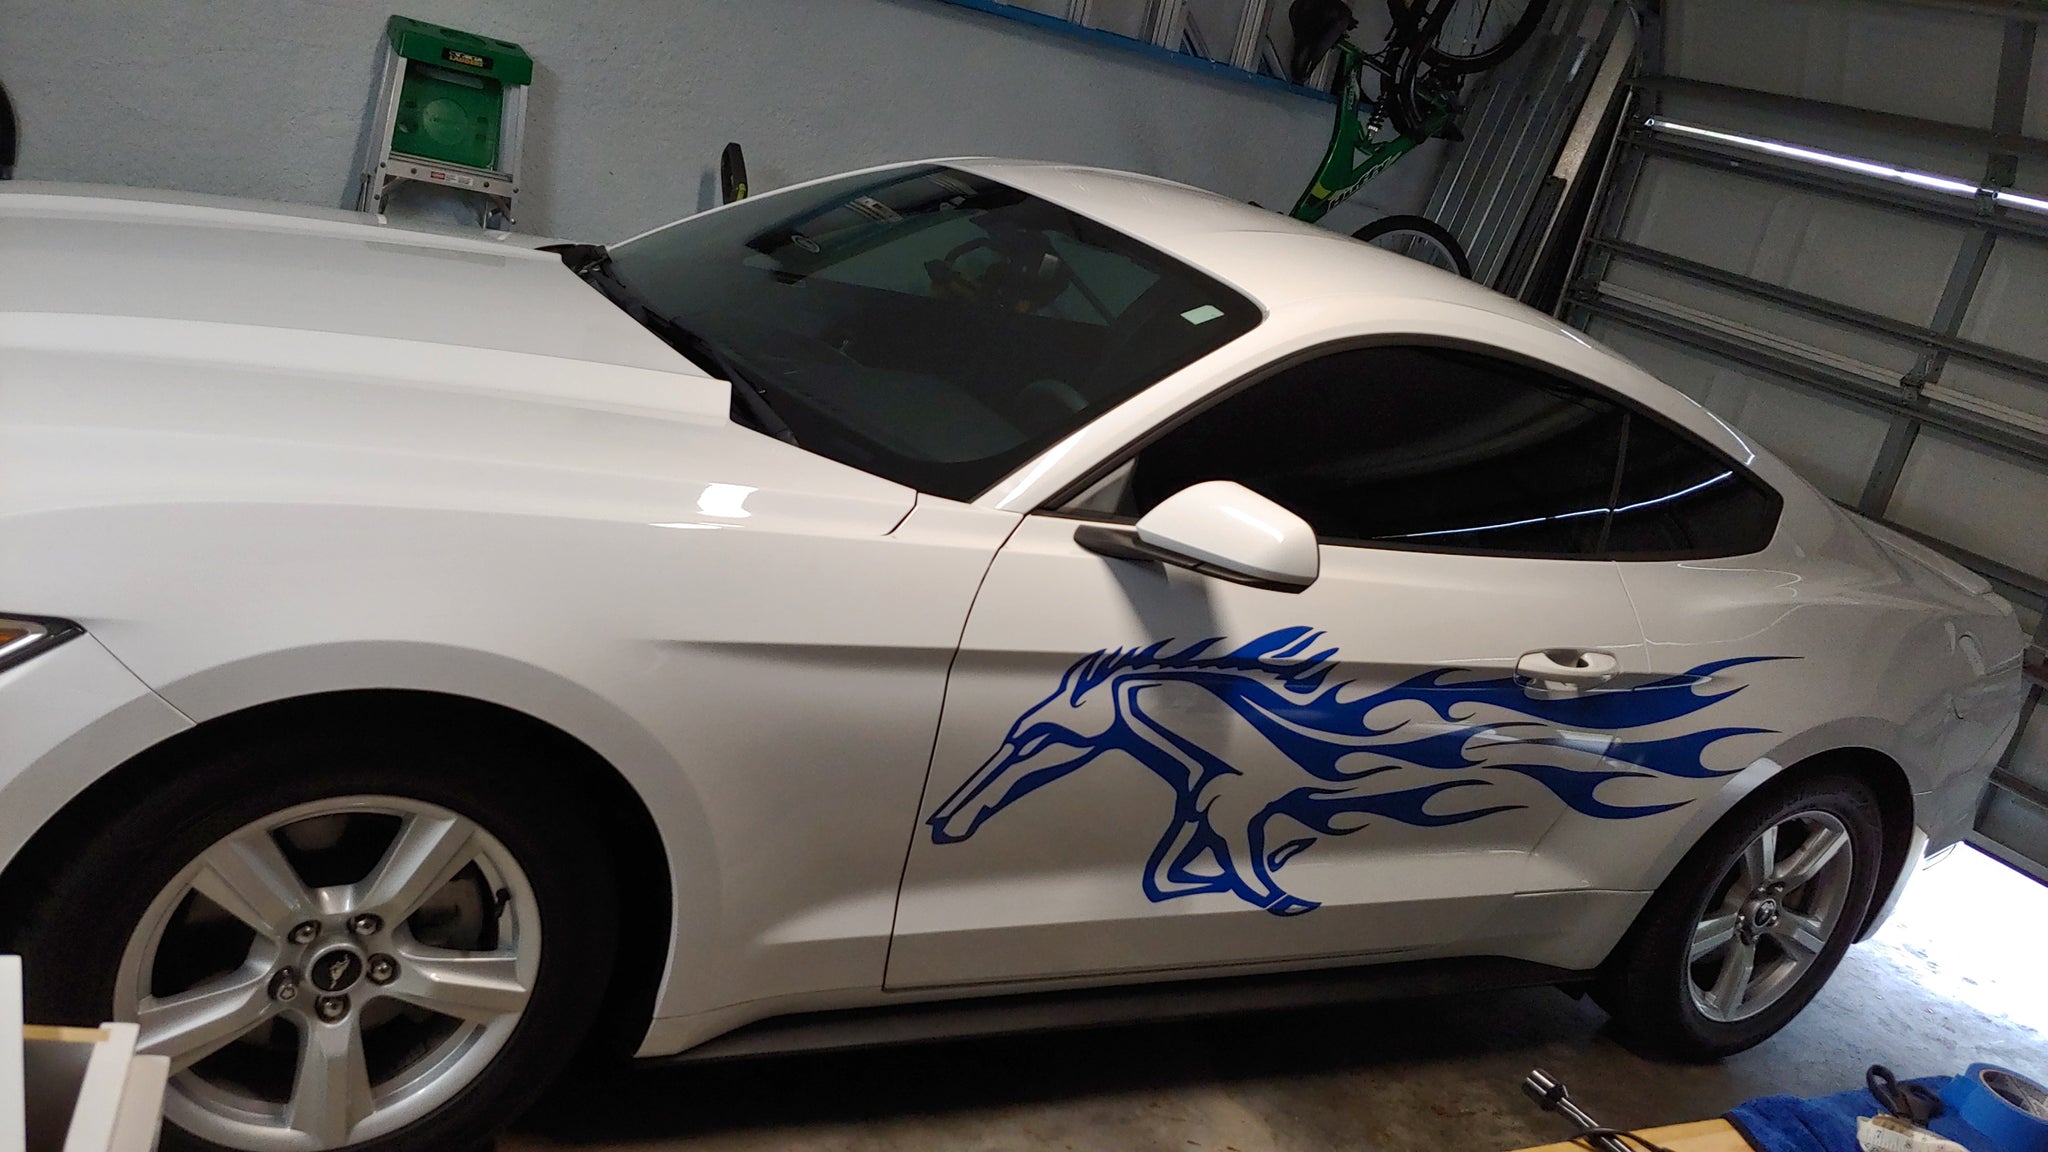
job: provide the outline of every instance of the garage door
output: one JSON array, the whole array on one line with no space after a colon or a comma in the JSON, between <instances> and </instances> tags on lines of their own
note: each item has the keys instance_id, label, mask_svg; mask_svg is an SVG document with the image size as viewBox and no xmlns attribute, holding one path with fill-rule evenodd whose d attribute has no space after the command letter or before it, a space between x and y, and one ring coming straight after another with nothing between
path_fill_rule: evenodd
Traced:
<instances>
[{"instance_id":1,"label":"garage door","mask_svg":"<svg viewBox=\"0 0 2048 1152\"><path fill-rule=\"evenodd\" d=\"M2018 5L1907 0L1666 0L1644 25L1644 56L1620 148L1578 279L1564 308L1569 318L1757 437L1833 498L1937 546L1993 580L2031 629L2029 710L1982 803L1976 836L1983 847L2048 880L2048 710L2042 703L2043 604L2048 601L2048 47L2037 50L2043 12Z\"/></svg>"}]
</instances>

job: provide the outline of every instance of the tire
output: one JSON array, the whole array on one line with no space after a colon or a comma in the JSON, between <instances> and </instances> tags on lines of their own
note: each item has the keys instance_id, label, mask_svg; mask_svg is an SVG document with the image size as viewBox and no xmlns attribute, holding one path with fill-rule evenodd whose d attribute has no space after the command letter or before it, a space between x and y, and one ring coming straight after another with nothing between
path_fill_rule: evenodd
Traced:
<instances>
[{"instance_id":1,"label":"tire","mask_svg":"<svg viewBox=\"0 0 2048 1152\"><path fill-rule=\"evenodd\" d=\"M1392 215L1375 220L1353 233L1355 239L1368 243L1390 239L1397 239L1403 234L1421 237L1440 250L1442 255L1452 263L1458 276L1468 279L1472 279L1472 269L1465 250L1453 234L1432 220L1418 215ZM1425 259L1425 263L1435 263Z\"/></svg>"},{"instance_id":2,"label":"tire","mask_svg":"<svg viewBox=\"0 0 2048 1152\"><path fill-rule=\"evenodd\" d=\"M189 989L233 989L236 1025L258 1010L272 1016L172 1077L162 1146L182 1150L280 1147L302 1126L319 1146L409 1152L478 1146L518 1113L563 1069L595 1019L612 967L618 916L613 870L588 802L528 750L436 729L426 720L337 730L312 726L255 736L232 747L157 765L152 789L132 789L69 826L79 832L37 859L64 863L40 868L14 941L24 955L29 1018L81 1024L140 1016ZM299 1070L341 1069L327 1084L346 1084L357 1059L378 1097L325 1092ZM430 969L460 976L458 965L489 966L454 1000ZM143 1024L143 1046L174 1052L167 1028ZM360 902L323 913L305 892ZM266 934L243 922L287 920L293 928ZM241 914L224 911L242 892L285 894L248 899ZM464 1016L428 1013L414 1004L458 1005ZM357 908L389 910L395 922L357 915ZM315 1018L336 1001L342 1013L332 1025ZM287 875L300 886L248 882Z\"/></svg>"},{"instance_id":3,"label":"tire","mask_svg":"<svg viewBox=\"0 0 2048 1152\"><path fill-rule=\"evenodd\" d=\"M1594 998L1610 1014L1623 1040L1640 1052L1692 1061L1712 1061L1755 1046L1778 1031L1811 1001L1860 932L1876 887L1883 837L1879 802L1869 786L1851 775L1830 774L1766 786L1731 813L1691 850L1651 900L1604 966L1594 985ZM1841 840L1816 877L1758 896L1754 856L1768 830L1774 837L1771 875L1793 872L1802 850ZM1744 949L1753 957L1753 974L1738 986L1728 972ZM1725 931L1733 934L1691 960L1695 947L1711 945Z\"/></svg>"},{"instance_id":4,"label":"tire","mask_svg":"<svg viewBox=\"0 0 2048 1152\"><path fill-rule=\"evenodd\" d=\"M1506 28L1494 34L1485 42L1451 48L1442 46L1444 35L1456 35L1458 11L1451 12L1437 40L1424 49L1424 60L1434 68L1462 74L1481 72L1498 66L1519 50L1541 24L1551 0L1527 0L1527 4ZM1396 28L1412 27L1416 19L1415 0L1387 0ZM1439 0L1443 3L1469 8L1479 4L1481 0Z\"/></svg>"}]
</instances>

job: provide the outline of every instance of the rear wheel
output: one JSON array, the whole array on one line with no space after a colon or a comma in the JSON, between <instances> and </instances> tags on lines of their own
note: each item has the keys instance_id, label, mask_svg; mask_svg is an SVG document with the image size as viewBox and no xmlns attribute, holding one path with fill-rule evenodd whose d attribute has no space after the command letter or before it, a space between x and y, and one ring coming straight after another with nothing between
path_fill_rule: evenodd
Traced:
<instances>
[{"instance_id":1,"label":"rear wheel","mask_svg":"<svg viewBox=\"0 0 2048 1152\"><path fill-rule=\"evenodd\" d=\"M1433 67L1461 73L1479 72L1498 66L1518 51L1540 25L1550 0L1438 0L1438 4L1450 4L1437 36L1424 51L1424 60ZM1387 0L1397 27L1409 26L1422 15L1415 0ZM1427 5L1433 11L1437 4Z\"/></svg>"},{"instance_id":2,"label":"rear wheel","mask_svg":"<svg viewBox=\"0 0 2048 1152\"><path fill-rule=\"evenodd\" d=\"M165 1146L198 1149L435 1149L475 1145L511 1117L555 1074L591 1024L610 972L616 917L612 876L591 816L578 796L520 749L356 734L287 735L177 769L164 787L100 815L34 905L20 936L33 1015L86 1024L109 1018L139 1023L139 1049L172 1058Z\"/></svg>"},{"instance_id":3,"label":"rear wheel","mask_svg":"<svg viewBox=\"0 0 2048 1152\"><path fill-rule=\"evenodd\" d=\"M1423 262L1468 279L1472 277L1471 265L1463 247L1452 233L1428 218L1416 215L1393 215L1376 220L1352 233L1355 239Z\"/></svg>"},{"instance_id":4,"label":"rear wheel","mask_svg":"<svg viewBox=\"0 0 2048 1152\"><path fill-rule=\"evenodd\" d=\"M1656 894L1603 970L1594 994L1625 1036L1641 1048L1686 1059L1713 1060L1749 1048L1780 1030L1814 997L1860 931L1876 886L1882 838L1879 804L1868 786L1854 777L1829 775L1767 789L1750 799L1695 847Z\"/></svg>"}]
</instances>

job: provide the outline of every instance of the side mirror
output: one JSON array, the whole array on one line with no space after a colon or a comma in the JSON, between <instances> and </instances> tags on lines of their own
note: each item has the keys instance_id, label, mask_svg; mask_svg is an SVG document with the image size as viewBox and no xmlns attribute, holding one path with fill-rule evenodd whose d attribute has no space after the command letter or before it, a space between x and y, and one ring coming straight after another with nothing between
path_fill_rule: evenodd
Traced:
<instances>
[{"instance_id":1,"label":"side mirror","mask_svg":"<svg viewBox=\"0 0 2048 1152\"><path fill-rule=\"evenodd\" d=\"M1311 527L1297 515L1233 481L1208 481L1188 487L1160 503L1133 526L1085 525L1076 530L1074 541L1083 548L1114 558L1165 562L1224 579L1269 590L1299 592L1313 583L1319 574L1319 548Z\"/></svg>"}]
</instances>

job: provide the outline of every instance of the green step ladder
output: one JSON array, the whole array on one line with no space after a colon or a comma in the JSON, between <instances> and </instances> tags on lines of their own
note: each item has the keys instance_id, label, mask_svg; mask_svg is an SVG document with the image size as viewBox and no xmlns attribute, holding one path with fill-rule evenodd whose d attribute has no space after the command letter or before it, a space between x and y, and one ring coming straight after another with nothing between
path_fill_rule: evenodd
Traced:
<instances>
[{"instance_id":1,"label":"green step ladder","mask_svg":"<svg viewBox=\"0 0 2048 1152\"><path fill-rule=\"evenodd\" d=\"M528 91L534 70L531 57L517 44L393 14L387 22L385 58L376 110L362 159L356 207L360 211L383 213L395 188L407 181L456 190L479 203L479 223L490 229L510 229L520 182L520 159Z\"/></svg>"}]
</instances>

